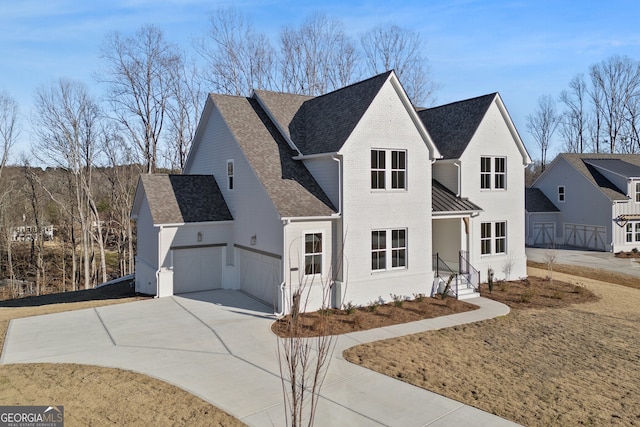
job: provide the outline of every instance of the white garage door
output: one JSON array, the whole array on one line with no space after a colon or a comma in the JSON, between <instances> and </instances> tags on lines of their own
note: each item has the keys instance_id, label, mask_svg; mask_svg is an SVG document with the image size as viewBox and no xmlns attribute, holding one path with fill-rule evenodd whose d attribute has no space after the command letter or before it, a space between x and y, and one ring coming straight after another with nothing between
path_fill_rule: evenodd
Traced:
<instances>
[{"instance_id":1,"label":"white garage door","mask_svg":"<svg viewBox=\"0 0 640 427\"><path fill-rule=\"evenodd\" d=\"M270 306L277 307L279 287L281 280L281 259L271 256L249 251L242 249L238 249L240 282L240 289L261 300Z\"/></svg>"},{"instance_id":2,"label":"white garage door","mask_svg":"<svg viewBox=\"0 0 640 427\"><path fill-rule=\"evenodd\" d=\"M604 251L606 247L605 241L606 237L606 228L603 226L576 224L565 224L564 228L565 244L572 246L590 249L600 250Z\"/></svg>"},{"instance_id":3,"label":"white garage door","mask_svg":"<svg viewBox=\"0 0 640 427\"><path fill-rule=\"evenodd\" d=\"M555 223L551 222L542 222L538 223L533 223L533 233L534 237L533 241L533 245L540 246L544 246L551 245L555 243Z\"/></svg>"},{"instance_id":4,"label":"white garage door","mask_svg":"<svg viewBox=\"0 0 640 427\"><path fill-rule=\"evenodd\" d=\"M173 293L175 294L217 289L222 288L222 259L223 247L205 247L201 248L173 249Z\"/></svg>"}]
</instances>

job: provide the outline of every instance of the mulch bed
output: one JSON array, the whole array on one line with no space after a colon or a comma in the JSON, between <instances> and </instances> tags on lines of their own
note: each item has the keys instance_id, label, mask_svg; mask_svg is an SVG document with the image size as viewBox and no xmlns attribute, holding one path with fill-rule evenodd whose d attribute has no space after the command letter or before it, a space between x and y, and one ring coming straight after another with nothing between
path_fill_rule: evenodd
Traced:
<instances>
[{"instance_id":1,"label":"mulch bed","mask_svg":"<svg viewBox=\"0 0 640 427\"><path fill-rule=\"evenodd\" d=\"M381 305L372 305L365 307L355 307L350 310L330 309L326 313L312 312L298 314L300 336L307 337L319 336L323 330L329 331L328 335L337 335L352 332L366 330L425 319L474 310L479 308L472 304L449 297L444 299L437 297L426 297ZM279 336L286 337L290 335L289 331L290 314L275 322L272 326L272 331Z\"/></svg>"}]
</instances>

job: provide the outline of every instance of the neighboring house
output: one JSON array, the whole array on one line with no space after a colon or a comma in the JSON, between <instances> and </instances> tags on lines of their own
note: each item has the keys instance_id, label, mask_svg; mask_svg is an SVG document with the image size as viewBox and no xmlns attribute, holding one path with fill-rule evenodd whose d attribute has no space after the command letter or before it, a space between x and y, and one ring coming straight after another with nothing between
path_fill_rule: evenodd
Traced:
<instances>
[{"instance_id":1,"label":"neighboring house","mask_svg":"<svg viewBox=\"0 0 640 427\"><path fill-rule=\"evenodd\" d=\"M40 235L46 241L51 241L54 237L54 226L52 225L42 226L38 231L38 227L34 225L35 226L20 226L14 227L12 232L11 239L13 241L37 241Z\"/></svg>"},{"instance_id":2,"label":"neighboring house","mask_svg":"<svg viewBox=\"0 0 640 427\"><path fill-rule=\"evenodd\" d=\"M527 207L528 235L528 243L534 245L546 245L550 243L603 251L627 251L640 247L640 155L606 154L560 154L556 158L533 184L533 188L539 190L557 210L544 213L531 211ZM549 242L550 236L555 238Z\"/></svg>"},{"instance_id":3,"label":"neighboring house","mask_svg":"<svg viewBox=\"0 0 640 427\"><path fill-rule=\"evenodd\" d=\"M436 253L467 277L474 263L484 270L491 266L500 277L503 264L512 262L512 277L525 276L524 239L524 165L530 160L497 93L483 99L482 105L463 109L453 119L454 105L415 112L394 72L388 72L316 98L257 90L250 98L211 94L208 98L182 175L142 175L131 215L138 221L138 250L136 266L136 290L158 296L216 288L239 289L273 306L278 313L289 310L290 291L306 285L311 291L307 308L316 309L329 283L333 307L349 302L360 306L375 301L431 293L440 264L432 261ZM439 115L445 123L431 131L429 122ZM456 145L455 154L444 149L451 143ZM459 251L468 251L461 264ZM464 116L475 123L468 126Z\"/></svg>"}]
</instances>

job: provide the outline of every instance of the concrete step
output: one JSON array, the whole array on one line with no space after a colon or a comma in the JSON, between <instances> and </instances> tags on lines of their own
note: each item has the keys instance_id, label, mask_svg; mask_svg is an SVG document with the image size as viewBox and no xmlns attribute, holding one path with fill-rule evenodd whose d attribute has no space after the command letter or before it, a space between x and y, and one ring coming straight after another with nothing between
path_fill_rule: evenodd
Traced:
<instances>
[{"instance_id":1,"label":"concrete step","mask_svg":"<svg viewBox=\"0 0 640 427\"><path fill-rule=\"evenodd\" d=\"M480 296L480 293L475 291L473 288L463 288L458 290L458 299L461 300L476 298Z\"/></svg>"}]
</instances>

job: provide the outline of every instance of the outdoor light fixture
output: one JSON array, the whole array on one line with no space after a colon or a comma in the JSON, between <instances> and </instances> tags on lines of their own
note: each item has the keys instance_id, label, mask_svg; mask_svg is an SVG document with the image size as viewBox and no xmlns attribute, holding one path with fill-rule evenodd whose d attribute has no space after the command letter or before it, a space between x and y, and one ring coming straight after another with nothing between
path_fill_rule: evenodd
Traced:
<instances>
[{"instance_id":1,"label":"outdoor light fixture","mask_svg":"<svg viewBox=\"0 0 640 427\"><path fill-rule=\"evenodd\" d=\"M256 243L257 236L254 234L250 239L250 243L251 245L255 245Z\"/></svg>"},{"instance_id":2,"label":"outdoor light fixture","mask_svg":"<svg viewBox=\"0 0 640 427\"><path fill-rule=\"evenodd\" d=\"M197 232L197 241L200 242L202 241L202 234L201 232Z\"/></svg>"}]
</instances>

